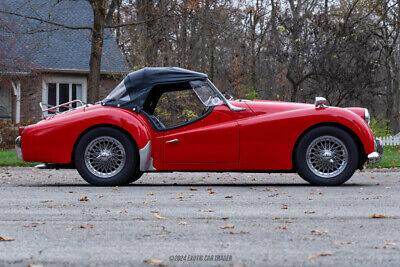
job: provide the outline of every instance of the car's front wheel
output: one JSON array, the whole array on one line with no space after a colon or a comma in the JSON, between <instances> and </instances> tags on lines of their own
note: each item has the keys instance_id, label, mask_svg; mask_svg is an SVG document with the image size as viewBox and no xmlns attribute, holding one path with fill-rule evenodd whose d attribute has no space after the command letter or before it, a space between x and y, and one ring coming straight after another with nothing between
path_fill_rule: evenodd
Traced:
<instances>
[{"instance_id":1,"label":"car's front wheel","mask_svg":"<svg viewBox=\"0 0 400 267\"><path fill-rule=\"evenodd\" d=\"M294 155L295 166L300 176L305 180L316 185L339 185L349 180L354 173L358 166L359 152L356 144L352 137L345 131L337 127L329 126L322 126L314 129L306 133L299 142Z\"/></svg>"},{"instance_id":2,"label":"car's front wheel","mask_svg":"<svg viewBox=\"0 0 400 267\"><path fill-rule=\"evenodd\" d=\"M117 129L108 127L100 127L91 130L84 134L80 139L75 149L74 158L75 165L78 171L85 181L93 185L104 186L109 186L124 185L129 183L133 174L136 173L138 162L137 152L134 145L127 135Z\"/></svg>"}]
</instances>

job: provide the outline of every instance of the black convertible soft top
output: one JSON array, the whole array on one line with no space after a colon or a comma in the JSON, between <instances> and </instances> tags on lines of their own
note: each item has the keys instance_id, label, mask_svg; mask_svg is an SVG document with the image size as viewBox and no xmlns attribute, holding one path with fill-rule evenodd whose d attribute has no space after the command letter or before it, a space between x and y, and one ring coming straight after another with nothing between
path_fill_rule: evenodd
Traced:
<instances>
[{"instance_id":1,"label":"black convertible soft top","mask_svg":"<svg viewBox=\"0 0 400 267\"><path fill-rule=\"evenodd\" d=\"M147 67L128 74L124 79L102 102L102 105L119 107L129 109L138 112L140 112L150 92L155 85L160 84L177 83L190 81L207 79L207 75L205 74L177 67Z\"/></svg>"}]
</instances>

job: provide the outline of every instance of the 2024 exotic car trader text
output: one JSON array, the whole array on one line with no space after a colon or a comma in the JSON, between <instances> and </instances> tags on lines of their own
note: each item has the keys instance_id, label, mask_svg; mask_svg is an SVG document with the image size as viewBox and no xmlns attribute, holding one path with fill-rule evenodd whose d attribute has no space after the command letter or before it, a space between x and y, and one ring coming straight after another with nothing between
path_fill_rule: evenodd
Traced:
<instances>
[{"instance_id":1,"label":"2024 exotic car trader text","mask_svg":"<svg viewBox=\"0 0 400 267\"><path fill-rule=\"evenodd\" d=\"M382 146L380 140L375 140L369 125L369 110L362 108L342 108L326 106L324 97L317 97L314 105L308 104L253 100L227 100L205 74L178 68L145 68L131 73L101 102L93 105L87 105L78 100L47 108L41 103L44 119L35 124L20 128L16 144L17 155L21 160L47 163L40 167L49 168L76 168L82 177L91 184L105 186L128 184L137 180L146 172L196 171L235 172L296 172L305 180L316 185L339 185L349 180L357 168L361 168L366 161L380 161L382 156Z\"/></svg>"}]
</instances>

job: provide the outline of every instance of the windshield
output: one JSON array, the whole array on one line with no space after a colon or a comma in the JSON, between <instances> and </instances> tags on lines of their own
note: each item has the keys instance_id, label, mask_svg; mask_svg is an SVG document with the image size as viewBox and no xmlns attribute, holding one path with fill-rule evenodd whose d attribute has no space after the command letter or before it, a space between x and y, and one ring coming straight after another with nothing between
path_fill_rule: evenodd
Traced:
<instances>
[{"instance_id":1,"label":"windshield","mask_svg":"<svg viewBox=\"0 0 400 267\"><path fill-rule=\"evenodd\" d=\"M131 100L125 86L124 81L122 81L117 87L113 89L113 90L104 100L104 102L112 100L123 100L127 101Z\"/></svg>"},{"instance_id":2,"label":"windshield","mask_svg":"<svg viewBox=\"0 0 400 267\"><path fill-rule=\"evenodd\" d=\"M210 87L209 83L206 81L197 80L195 81L191 81L190 83L194 91L201 101L205 106L214 106L223 104L223 102L219 94L214 89Z\"/></svg>"}]
</instances>

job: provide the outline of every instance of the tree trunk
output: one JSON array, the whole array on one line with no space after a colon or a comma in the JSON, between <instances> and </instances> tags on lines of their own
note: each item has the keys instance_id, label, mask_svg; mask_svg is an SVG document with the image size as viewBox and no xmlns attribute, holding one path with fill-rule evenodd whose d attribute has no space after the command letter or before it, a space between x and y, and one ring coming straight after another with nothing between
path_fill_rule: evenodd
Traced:
<instances>
[{"instance_id":1,"label":"tree trunk","mask_svg":"<svg viewBox=\"0 0 400 267\"><path fill-rule=\"evenodd\" d=\"M386 67L386 91L386 118L392 121L393 117L392 115L394 102L393 103L392 88L392 79L391 70L388 59L387 58L385 63Z\"/></svg>"},{"instance_id":2,"label":"tree trunk","mask_svg":"<svg viewBox=\"0 0 400 267\"><path fill-rule=\"evenodd\" d=\"M88 103L94 103L99 101L100 74L101 66L101 62L103 42L105 21L106 16L106 12L103 1L93 1L91 3L93 10L94 17L93 22L92 38L90 60L89 67L90 69L88 77L87 100Z\"/></svg>"},{"instance_id":3,"label":"tree trunk","mask_svg":"<svg viewBox=\"0 0 400 267\"><path fill-rule=\"evenodd\" d=\"M393 72L392 79L393 80L392 85L392 104L391 109L392 107L392 113L391 126L394 132L397 134L400 130L399 104L400 98L400 90L399 85L400 87L399 78L399 68L395 59L395 54L394 54L390 57L390 61L392 68Z\"/></svg>"}]
</instances>

